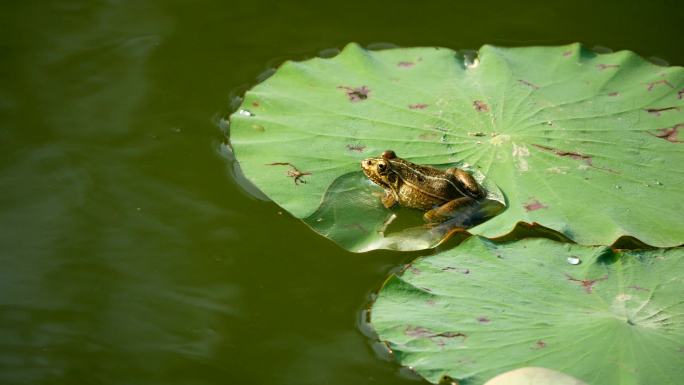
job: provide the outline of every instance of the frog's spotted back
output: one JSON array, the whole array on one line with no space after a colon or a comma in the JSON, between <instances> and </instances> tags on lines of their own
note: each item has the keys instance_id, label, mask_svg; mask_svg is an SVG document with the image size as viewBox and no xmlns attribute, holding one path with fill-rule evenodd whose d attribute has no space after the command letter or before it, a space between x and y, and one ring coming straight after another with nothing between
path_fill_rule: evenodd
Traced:
<instances>
[{"instance_id":1,"label":"frog's spotted back","mask_svg":"<svg viewBox=\"0 0 684 385\"><path fill-rule=\"evenodd\" d=\"M393 150L387 150L379 157L366 159L361 162L362 168L367 177L386 191L382 199L383 204L388 208L396 205L428 211L425 216L426 220L430 222L447 220L443 214L445 210L451 213L457 211L462 205L468 205L485 196L484 191L469 173L457 168L452 168L445 170L440 170L433 167L418 165L397 156Z\"/></svg>"}]
</instances>

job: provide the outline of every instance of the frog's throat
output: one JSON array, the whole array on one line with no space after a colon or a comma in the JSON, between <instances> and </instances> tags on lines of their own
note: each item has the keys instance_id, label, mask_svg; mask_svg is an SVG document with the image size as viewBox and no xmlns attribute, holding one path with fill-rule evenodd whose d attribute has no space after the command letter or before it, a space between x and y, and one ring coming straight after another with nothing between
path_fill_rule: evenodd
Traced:
<instances>
[{"instance_id":1,"label":"frog's throat","mask_svg":"<svg viewBox=\"0 0 684 385\"><path fill-rule=\"evenodd\" d=\"M372 173L365 169L363 169L363 171L367 178L377 185L383 188L388 188L391 187L376 174Z\"/></svg>"}]
</instances>

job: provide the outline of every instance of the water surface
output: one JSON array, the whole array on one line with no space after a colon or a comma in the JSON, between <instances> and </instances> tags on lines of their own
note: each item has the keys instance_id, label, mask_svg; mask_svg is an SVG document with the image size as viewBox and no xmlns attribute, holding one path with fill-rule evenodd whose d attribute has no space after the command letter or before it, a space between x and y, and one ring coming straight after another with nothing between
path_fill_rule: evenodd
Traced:
<instances>
[{"instance_id":1,"label":"water surface","mask_svg":"<svg viewBox=\"0 0 684 385\"><path fill-rule=\"evenodd\" d=\"M252 198L235 183L220 148L222 137L216 118L230 113L230 99L255 83L257 75L289 58L302 59L355 40L363 45L386 42L404 46L431 45L475 49L485 43L504 45L563 44L575 41L617 49L626 48L684 65L684 52L681 48L682 8L674 1L650 1L639 6L620 2L512 2L396 1L391 4L355 0L324 4L313 1L276 2L164 1L72 1L3 2L0 8L0 384L398 384L421 383L399 371L397 366L378 357L356 322L370 292L378 288L386 275L413 255L388 252L352 254L317 235L271 203Z\"/></svg>"}]
</instances>

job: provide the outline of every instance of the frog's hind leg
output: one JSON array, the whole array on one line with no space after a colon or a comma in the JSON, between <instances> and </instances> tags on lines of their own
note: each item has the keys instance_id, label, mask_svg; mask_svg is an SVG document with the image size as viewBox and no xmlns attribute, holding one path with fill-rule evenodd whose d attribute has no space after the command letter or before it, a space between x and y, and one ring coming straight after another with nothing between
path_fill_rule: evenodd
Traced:
<instances>
[{"instance_id":1,"label":"frog's hind leg","mask_svg":"<svg viewBox=\"0 0 684 385\"><path fill-rule=\"evenodd\" d=\"M471 221L472 217L479 208L479 203L477 200L467 197L461 197L448 202L440 206L428 211L423 215L423 219L429 224L437 224L452 220L462 224L463 227L468 226Z\"/></svg>"},{"instance_id":2,"label":"frog's hind leg","mask_svg":"<svg viewBox=\"0 0 684 385\"><path fill-rule=\"evenodd\" d=\"M471 197L477 199L485 198L486 194L484 190L477 182L471 174L464 170L454 167L446 170L446 173L452 175L460 185L462 185L467 190L462 193L467 193Z\"/></svg>"}]
</instances>

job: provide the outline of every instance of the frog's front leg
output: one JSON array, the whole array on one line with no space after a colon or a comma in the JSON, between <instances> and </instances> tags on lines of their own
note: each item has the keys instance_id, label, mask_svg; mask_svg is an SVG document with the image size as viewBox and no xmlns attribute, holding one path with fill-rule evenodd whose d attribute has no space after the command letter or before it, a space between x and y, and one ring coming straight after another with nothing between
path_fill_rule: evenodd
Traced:
<instances>
[{"instance_id":1,"label":"frog's front leg","mask_svg":"<svg viewBox=\"0 0 684 385\"><path fill-rule=\"evenodd\" d=\"M398 203L396 198L395 196L391 190L386 190L384 195L381 199L381 201L384 207L389 209Z\"/></svg>"},{"instance_id":2,"label":"frog's front leg","mask_svg":"<svg viewBox=\"0 0 684 385\"><path fill-rule=\"evenodd\" d=\"M480 199L485 197L486 193L483 188L479 185L472 175L464 170L454 167L446 170L446 173L452 175L460 185L464 187L467 191L468 195L476 199Z\"/></svg>"},{"instance_id":3,"label":"frog's front leg","mask_svg":"<svg viewBox=\"0 0 684 385\"><path fill-rule=\"evenodd\" d=\"M478 201L469 197L461 197L447 202L440 206L426 212L423 217L426 222L430 224L438 224L449 220L456 219L466 225L479 207Z\"/></svg>"}]
</instances>

